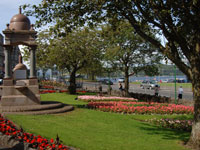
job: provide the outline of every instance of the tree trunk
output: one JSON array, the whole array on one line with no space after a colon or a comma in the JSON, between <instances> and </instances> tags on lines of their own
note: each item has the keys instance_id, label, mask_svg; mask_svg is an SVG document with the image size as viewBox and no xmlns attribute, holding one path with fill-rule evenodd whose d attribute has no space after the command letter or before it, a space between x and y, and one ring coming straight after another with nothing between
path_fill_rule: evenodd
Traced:
<instances>
[{"instance_id":1,"label":"tree trunk","mask_svg":"<svg viewBox=\"0 0 200 150\"><path fill-rule=\"evenodd\" d=\"M76 72L77 71L73 70L70 75L70 81L69 79L70 84L68 88L70 94L76 94Z\"/></svg>"},{"instance_id":2,"label":"tree trunk","mask_svg":"<svg viewBox=\"0 0 200 150\"><path fill-rule=\"evenodd\" d=\"M94 73L91 73L91 80L94 81L95 80L95 76Z\"/></svg>"},{"instance_id":3,"label":"tree trunk","mask_svg":"<svg viewBox=\"0 0 200 150\"><path fill-rule=\"evenodd\" d=\"M129 96L129 68L127 67L125 67L125 86L124 84L125 88L124 86L125 93L125 96Z\"/></svg>"},{"instance_id":4,"label":"tree trunk","mask_svg":"<svg viewBox=\"0 0 200 150\"><path fill-rule=\"evenodd\" d=\"M93 81L95 80L95 76L94 73L90 73L89 75L89 79Z\"/></svg>"},{"instance_id":5,"label":"tree trunk","mask_svg":"<svg viewBox=\"0 0 200 150\"><path fill-rule=\"evenodd\" d=\"M42 78L45 79L47 79L45 77L46 69L42 69Z\"/></svg>"},{"instance_id":6,"label":"tree trunk","mask_svg":"<svg viewBox=\"0 0 200 150\"><path fill-rule=\"evenodd\" d=\"M193 123L191 135L189 140L188 145L189 145L196 149L200 149L200 72L197 71L199 70L194 69L195 71L193 73L192 85L194 98L193 97L194 103L194 123Z\"/></svg>"}]
</instances>

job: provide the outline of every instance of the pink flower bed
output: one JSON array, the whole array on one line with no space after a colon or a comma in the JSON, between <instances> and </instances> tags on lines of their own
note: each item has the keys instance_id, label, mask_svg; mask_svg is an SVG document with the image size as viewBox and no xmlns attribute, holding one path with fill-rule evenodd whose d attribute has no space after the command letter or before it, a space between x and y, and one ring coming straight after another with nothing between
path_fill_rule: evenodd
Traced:
<instances>
[{"instance_id":1,"label":"pink flower bed","mask_svg":"<svg viewBox=\"0 0 200 150\"><path fill-rule=\"evenodd\" d=\"M82 96L78 96L79 101L80 100L89 101L107 101L105 100L113 101L111 100L115 101L117 100L124 101L137 101L137 99L126 97L114 97L116 96L110 97L100 96L88 95L84 95Z\"/></svg>"},{"instance_id":2,"label":"pink flower bed","mask_svg":"<svg viewBox=\"0 0 200 150\"><path fill-rule=\"evenodd\" d=\"M15 125L10 121L6 119L0 114L0 132L6 135L12 136L15 139L21 141L25 143L30 143L30 146L33 148L40 150L71 150L68 147L61 144L60 145L59 138L55 139L57 140L50 139L52 140L48 140L40 136L41 135L36 136L32 134L24 132L22 129L17 129Z\"/></svg>"},{"instance_id":3,"label":"pink flower bed","mask_svg":"<svg viewBox=\"0 0 200 150\"><path fill-rule=\"evenodd\" d=\"M194 112L194 108L190 106L178 105L173 104L157 103L151 102L153 103L141 102L124 102L118 101L120 102L90 102L88 105L89 108L97 109L106 112L125 113L132 114L130 113L145 114L184 114L193 114Z\"/></svg>"}]
</instances>

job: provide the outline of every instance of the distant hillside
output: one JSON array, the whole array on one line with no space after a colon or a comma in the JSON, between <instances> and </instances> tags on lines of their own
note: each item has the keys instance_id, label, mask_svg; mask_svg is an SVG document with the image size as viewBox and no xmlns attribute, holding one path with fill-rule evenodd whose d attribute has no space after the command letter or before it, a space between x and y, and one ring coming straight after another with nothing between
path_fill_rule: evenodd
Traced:
<instances>
[{"instance_id":1,"label":"distant hillside","mask_svg":"<svg viewBox=\"0 0 200 150\"><path fill-rule=\"evenodd\" d=\"M176 75L186 75L182 73L178 68L173 65L161 65L160 70L160 75L163 76L173 76L174 74L176 68Z\"/></svg>"},{"instance_id":2,"label":"distant hillside","mask_svg":"<svg viewBox=\"0 0 200 150\"><path fill-rule=\"evenodd\" d=\"M163 76L174 76L175 69L174 65L166 65L162 64L162 66L161 64L159 70L160 74L158 75ZM184 74L183 74L176 66L176 75L179 76L186 75ZM139 74L138 72L138 76L145 76L144 72L140 72Z\"/></svg>"}]
</instances>

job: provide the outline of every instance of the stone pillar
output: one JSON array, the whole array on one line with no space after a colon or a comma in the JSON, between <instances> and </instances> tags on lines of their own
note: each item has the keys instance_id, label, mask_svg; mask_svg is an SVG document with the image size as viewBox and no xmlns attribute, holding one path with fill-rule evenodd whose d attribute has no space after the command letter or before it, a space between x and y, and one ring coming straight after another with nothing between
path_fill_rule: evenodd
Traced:
<instances>
[{"instance_id":1,"label":"stone pillar","mask_svg":"<svg viewBox=\"0 0 200 150\"><path fill-rule=\"evenodd\" d=\"M5 77L4 78L6 79L11 78L12 74L11 76L11 56L12 46L4 46L4 50L5 60Z\"/></svg>"},{"instance_id":2,"label":"stone pillar","mask_svg":"<svg viewBox=\"0 0 200 150\"><path fill-rule=\"evenodd\" d=\"M36 58L35 54L36 50L36 46L31 46L30 49L31 47L30 52L30 78L36 78Z\"/></svg>"}]
</instances>

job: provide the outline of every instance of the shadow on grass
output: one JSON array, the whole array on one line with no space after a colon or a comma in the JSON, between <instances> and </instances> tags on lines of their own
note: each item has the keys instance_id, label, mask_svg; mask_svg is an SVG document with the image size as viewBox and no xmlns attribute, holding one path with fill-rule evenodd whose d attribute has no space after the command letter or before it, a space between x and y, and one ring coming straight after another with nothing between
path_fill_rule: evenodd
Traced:
<instances>
[{"instance_id":1,"label":"shadow on grass","mask_svg":"<svg viewBox=\"0 0 200 150\"><path fill-rule=\"evenodd\" d=\"M69 104L75 107L76 108L88 109L87 104Z\"/></svg>"},{"instance_id":2,"label":"shadow on grass","mask_svg":"<svg viewBox=\"0 0 200 150\"><path fill-rule=\"evenodd\" d=\"M88 109L87 104L71 104L63 103L64 104L62 105L69 106L70 105L75 107L76 108L83 108ZM46 101L41 101L41 104L53 104L62 103L62 102L57 101L53 100L50 100Z\"/></svg>"},{"instance_id":3,"label":"shadow on grass","mask_svg":"<svg viewBox=\"0 0 200 150\"><path fill-rule=\"evenodd\" d=\"M88 92L84 93L80 92L77 92L75 95L79 96L84 95L97 95L97 93L95 92Z\"/></svg>"},{"instance_id":4,"label":"shadow on grass","mask_svg":"<svg viewBox=\"0 0 200 150\"><path fill-rule=\"evenodd\" d=\"M190 132L183 131L174 129L167 128L163 128L152 124L148 123L141 122L141 126L138 126L139 129L147 131L148 134L153 135L161 135L163 139L174 140L179 140L185 143L183 144L186 144L188 142L190 134Z\"/></svg>"}]
</instances>

